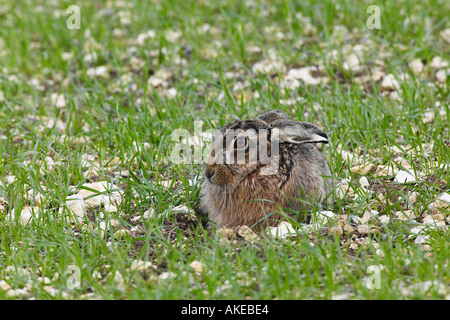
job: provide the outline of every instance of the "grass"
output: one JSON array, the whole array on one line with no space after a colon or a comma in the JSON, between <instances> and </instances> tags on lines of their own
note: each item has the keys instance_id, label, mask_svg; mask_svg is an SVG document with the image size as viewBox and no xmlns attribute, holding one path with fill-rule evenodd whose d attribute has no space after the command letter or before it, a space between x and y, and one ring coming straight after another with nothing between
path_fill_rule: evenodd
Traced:
<instances>
[{"instance_id":1,"label":"grass","mask_svg":"<svg viewBox=\"0 0 450 320\"><path fill-rule=\"evenodd\" d=\"M202 2L175 1L77 2L81 9L81 30L66 28L68 2L3 1L0 5L0 196L7 202L0 212L0 280L9 287L0 291L0 299L217 299L448 299L450 237L447 211L443 211L446 228L425 228L426 245L417 242L411 229L423 224L423 217L430 213L430 205L442 192L449 192L449 173L438 166L450 163L449 140L449 80L439 81L435 74L443 68L430 67L435 56L449 62L449 44L440 33L449 28L448 3L437 1L381 1L381 30L366 28L368 2L341 1L325 2L224 1ZM400 155L415 171L423 174L419 183L401 184L369 171L370 193L338 200L329 210L352 217L361 217L372 208L391 219L355 249L351 246L355 239L314 233L278 240L264 234L251 243L237 237L235 242L224 242L203 224L173 212L173 208L184 205L194 210L198 203L202 164L175 164L169 160L174 129L194 130L194 121L203 121L203 132L230 122L233 114L245 119L278 107L297 119L319 124L332 139L325 151L331 170L339 180L347 178L357 193L360 174L352 172L342 149L356 154L367 163L392 166ZM66 198L86 184L98 181L108 181L124 190L117 211L107 212L100 208L87 209L91 218L80 224L67 222ZM294 88L283 89L282 81L289 70L314 65L322 67L313 76L328 79L321 85L301 84ZM399 82L400 90L385 90L381 79L363 78L372 75L374 66L379 66L383 76L392 72ZM271 57L283 66L269 74L254 72L252 66ZM407 211L407 198L415 191L418 199L412 208L418 219L398 220L393 213ZM23 226L12 213L28 206L36 207L35 217ZM362 48L360 68L345 68L344 63L357 44ZM380 266L380 289L368 289L369 266ZM80 268L80 288L68 288L71 265ZM150 261L153 266L141 271L131 266L134 260ZM416 75L408 63L420 58L425 69ZM43 195L40 206L26 195L31 189ZM205 267L197 274L190 264L199 260ZM147 85L151 77L166 84L157 88ZM138 218L152 207L157 218ZM94 68L106 66L106 73L91 77ZM64 96L65 106L56 107L57 96ZM424 121L427 112L433 115L433 121ZM121 236L116 230L130 230Z\"/></svg>"}]
</instances>

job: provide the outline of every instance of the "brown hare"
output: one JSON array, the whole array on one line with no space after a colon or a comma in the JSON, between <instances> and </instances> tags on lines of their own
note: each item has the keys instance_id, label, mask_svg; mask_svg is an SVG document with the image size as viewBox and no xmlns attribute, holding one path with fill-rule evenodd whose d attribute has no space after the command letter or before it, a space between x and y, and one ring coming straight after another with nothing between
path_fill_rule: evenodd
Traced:
<instances>
[{"instance_id":1,"label":"brown hare","mask_svg":"<svg viewBox=\"0 0 450 320\"><path fill-rule=\"evenodd\" d=\"M200 209L208 214L217 227L247 225L255 230L276 224L283 216L279 214L279 208L300 211L309 208L308 201L331 202L332 181L330 170L320 148L316 144L329 142L328 137L319 127L310 123L291 120L287 114L278 109L265 113L252 120L236 120L220 129L215 136L211 151L204 168L205 179L201 190Z\"/></svg>"}]
</instances>

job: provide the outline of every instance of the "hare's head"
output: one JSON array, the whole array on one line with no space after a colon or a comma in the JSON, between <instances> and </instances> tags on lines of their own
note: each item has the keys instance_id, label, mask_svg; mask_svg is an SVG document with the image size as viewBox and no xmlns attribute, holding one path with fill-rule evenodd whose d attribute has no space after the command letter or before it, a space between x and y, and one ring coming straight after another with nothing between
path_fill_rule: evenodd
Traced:
<instances>
[{"instance_id":1,"label":"hare's head","mask_svg":"<svg viewBox=\"0 0 450 320\"><path fill-rule=\"evenodd\" d=\"M251 174L256 172L268 158L268 154L262 154L258 152L259 148L270 146L270 133L269 126L265 122L258 120L250 120L244 121L236 120L218 131L213 142L213 147L206 163L204 172L208 183L221 187L229 189L234 187L241 181Z\"/></svg>"},{"instance_id":2,"label":"hare's head","mask_svg":"<svg viewBox=\"0 0 450 320\"><path fill-rule=\"evenodd\" d=\"M279 110L275 110L263 114L252 120L236 120L220 129L216 135L204 169L205 180L202 190L202 203L203 209L209 212L211 219L220 225L235 225L256 223L259 218L264 217L265 209L272 210L276 203L282 206L287 206L288 197L300 196L300 189L315 189L303 191L309 194L320 193L319 199L325 190L322 174L329 174L328 167L321 152L315 147L315 143L328 143L328 137L319 127L310 123L291 120L287 114ZM253 200L262 200L267 202L257 204Z\"/></svg>"}]
</instances>

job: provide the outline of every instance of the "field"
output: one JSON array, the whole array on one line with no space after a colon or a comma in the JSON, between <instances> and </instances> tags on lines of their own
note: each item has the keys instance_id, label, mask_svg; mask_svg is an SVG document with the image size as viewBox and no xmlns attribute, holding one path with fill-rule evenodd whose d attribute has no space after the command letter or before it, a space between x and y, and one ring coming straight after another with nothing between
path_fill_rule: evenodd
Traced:
<instances>
[{"instance_id":1,"label":"field","mask_svg":"<svg viewBox=\"0 0 450 320\"><path fill-rule=\"evenodd\" d=\"M449 105L450 1L399 1L243 1L2 1L0 10L0 299L450 299L450 114ZM175 162L173 156L181 132L187 143L193 145L236 117L247 119L278 107L294 119L318 124L332 140L323 150L336 181L336 201L330 206L315 205L309 213L317 224L290 221L290 233L281 228L257 234L244 227L217 231L198 211L203 161Z\"/></svg>"}]
</instances>

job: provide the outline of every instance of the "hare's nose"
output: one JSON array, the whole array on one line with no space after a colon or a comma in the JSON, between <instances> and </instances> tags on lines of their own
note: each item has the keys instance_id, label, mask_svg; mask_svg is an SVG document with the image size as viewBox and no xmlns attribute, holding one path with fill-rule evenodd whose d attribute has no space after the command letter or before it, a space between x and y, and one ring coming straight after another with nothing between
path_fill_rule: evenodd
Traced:
<instances>
[{"instance_id":1,"label":"hare's nose","mask_svg":"<svg viewBox=\"0 0 450 320\"><path fill-rule=\"evenodd\" d=\"M206 165L205 168L205 177L210 181L212 176L213 176L215 172L215 168L212 168L214 167L210 165Z\"/></svg>"}]
</instances>

